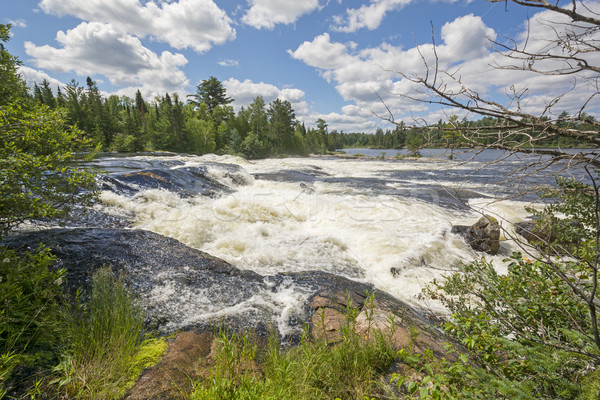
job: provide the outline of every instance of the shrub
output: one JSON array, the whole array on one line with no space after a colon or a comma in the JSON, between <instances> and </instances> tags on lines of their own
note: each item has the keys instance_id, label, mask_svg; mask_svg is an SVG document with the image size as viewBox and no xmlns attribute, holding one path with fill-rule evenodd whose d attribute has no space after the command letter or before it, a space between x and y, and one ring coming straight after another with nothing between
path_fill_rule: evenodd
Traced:
<instances>
[{"instance_id":1,"label":"shrub","mask_svg":"<svg viewBox=\"0 0 600 400\"><path fill-rule=\"evenodd\" d=\"M590 376L597 376L595 370L600 361L600 345L597 322L597 288L599 222L598 209L598 189L569 179L558 179L558 187L544 194L557 200L536 213L540 217L537 228L540 233L534 243L536 251L525 247L530 259L517 252L505 260L507 272L500 275L491 263L482 259L461 266L458 271L440 282L435 281L425 291L430 297L440 300L450 311L451 316L444 324L444 329L471 350L474 366L480 366L485 372L483 380L496 398L585 398L593 386L589 384Z\"/></svg>"},{"instance_id":2,"label":"shrub","mask_svg":"<svg viewBox=\"0 0 600 400\"><path fill-rule=\"evenodd\" d=\"M14 250L0 249L0 399L2 393L10 388L20 390L31 383L28 375L32 375L55 362L59 341L63 331L61 307L65 299L61 285L65 274L65 270L52 270L48 267L56 260L47 249L41 247L35 251L19 256Z\"/></svg>"}]
</instances>

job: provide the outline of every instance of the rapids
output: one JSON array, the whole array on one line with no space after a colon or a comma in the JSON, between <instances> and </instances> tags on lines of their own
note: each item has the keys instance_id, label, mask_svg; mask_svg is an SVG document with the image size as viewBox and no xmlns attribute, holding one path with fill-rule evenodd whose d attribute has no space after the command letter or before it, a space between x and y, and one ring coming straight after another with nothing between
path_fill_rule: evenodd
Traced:
<instances>
[{"instance_id":1,"label":"rapids","mask_svg":"<svg viewBox=\"0 0 600 400\"><path fill-rule=\"evenodd\" d=\"M106 186L101 195L102 211L112 216L129 218L133 228L149 230L177 240L222 259L241 269L251 270L265 276L288 272L325 271L370 284L412 304L438 309L436 304L424 304L417 297L424 285L451 270L460 263L485 256L472 250L461 237L450 232L451 226L457 224L468 225L474 223L483 212L496 216L511 233L510 223L520 222L528 216L525 207L538 198L530 191L535 185L552 183L551 177L538 174L518 178L510 175L525 161L521 159L506 159L491 164L486 160L457 161L439 158L368 160L321 157L270 159L253 161L231 156L142 155L125 158L106 156L93 164L108 172L109 178L140 170L153 170L162 179L181 183L183 191L165 187ZM502 260L518 248L512 240L503 240L498 256L484 255L502 269ZM215 189L190 190L197 186L190 171L202 171ZM296 297L291 287L289 299Z\"/></svg>"}]
</instances>

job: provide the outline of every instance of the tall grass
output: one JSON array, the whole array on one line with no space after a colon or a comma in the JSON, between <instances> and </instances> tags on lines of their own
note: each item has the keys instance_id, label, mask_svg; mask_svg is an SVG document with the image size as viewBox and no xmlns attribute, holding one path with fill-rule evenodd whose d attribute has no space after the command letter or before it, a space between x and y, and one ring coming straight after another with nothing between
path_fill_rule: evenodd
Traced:
<instances>
[{"instance_id":1,"label":"tall grass","mask_svg":"<svg viewBox=\"0 0 600 400\"><path fill-rule=\"evenodd\" d=\"M126 287L121 277L115 278L110 268L103 268L94 273L92 288L89 299L74 313L70 314L68 346L66 356L55 370L60 375L56 382L67 396L79 399L117 399L123 396L132 384L132 374L136 374L136 357L140 352L143 336L143 316L131 293Z\"/></svg>"},{"instance_id":2,"label":"tall grass","mask_svg":"<svg viewBox=\"0 0 600 400\"><path fill-rule=\"evenodd\" d=\"M389 338L378 332L372 332L366 337L358 333L354 324L355 310L349 306L347 310L348 319L342 328L339 340L334 343L329 343L324 335L321 339L313 339L306 330L300 345L284 350L274 335L271 336L266 353L262 354L250 345L247 335L229 335L221 333L218 339L218 349L213 372L209 378L194 382L194 392L189 396L190 400L261 399L292 399L296 400L313 399L362 399L374 396L383 396L387 389L381 379L394 360L396 352ZM256 368L256 361L262 361L260 370Z\"/></svg>"}]
</instances>

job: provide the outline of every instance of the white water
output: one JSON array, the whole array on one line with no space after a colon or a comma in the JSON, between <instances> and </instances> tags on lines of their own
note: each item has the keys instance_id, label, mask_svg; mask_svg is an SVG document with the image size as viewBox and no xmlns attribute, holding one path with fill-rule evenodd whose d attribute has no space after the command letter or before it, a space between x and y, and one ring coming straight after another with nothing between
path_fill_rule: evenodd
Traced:
<instances>
[{"instance_id":1,"label":"white water","mask_svg":"<svg viewBox=\"0 0 600 400\"><path fill-rule=\"evenodd\" d=\"M175 238L188 245L223 259L242 269L250 269L264 275L293 271L318 270L327 271L369 283L401 299L418 304L417 296L425 284L442 275L460 263L485 256L474 251L458 236L450 233L451 224L474 224L483 210L509 222L520 222L527 214L524 203L513 201L493 202L490 198L470 199L473 210L459 210L437 205L434 194L427 202L414 197L380 194L367 184L360 186L349 184L354 179L385 177L386 173L429 171L432 178L427 182L410 182L416 192L419 184L438 184L435 178L436 171L447 170L458 166L448 161L373 161L315 158L270 159L250 162L237 157L208 155L201 157L175 157L187 166L201 165L210 162L237 164L244 169L233 180L230 171L215 165L209 167L209 175L235 189L233 193L216 198L203 197L181 198L176 194L162 190L147 190L131 198L104 191L101 197L111 212L134 214L134 226ZM253 174L271 173L284 170L317 172L330 178L343 178L334 182L312 181L307 183L254 179ZM484 255L502 269L502 259L517 248L509 241L503 241L499 256ZM447 187L468 187L483 194L487 186L471 184L467 181L444 183ZM389 182L390 189L402 186L400 182ZM247 182L246 186L236 186L234 182ZM391 271L392 267L400 272L395 277Z\"/></svg>"}]
</instances>

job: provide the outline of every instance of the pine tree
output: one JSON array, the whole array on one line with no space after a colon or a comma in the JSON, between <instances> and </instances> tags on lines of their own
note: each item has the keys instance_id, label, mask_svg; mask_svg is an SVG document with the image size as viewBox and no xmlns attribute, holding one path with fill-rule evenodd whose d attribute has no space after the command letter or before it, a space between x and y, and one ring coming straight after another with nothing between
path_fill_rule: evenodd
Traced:
<instances>
[{"instance_id":1,"label":"pine tree","mask_svg":"<svg viewBox=\"0 0 600 400\"><path fill-rule=\"evenodd\" d=\"M226 96L226 90L218 79L211 75L208 80L203 80L198 86L195 94L188 95L189 100L188 101L195 106L198 107L203 103L208 107L209 114L212 115L216 107L229 104L235 100Z\"/></svg>"}]
</instances>

